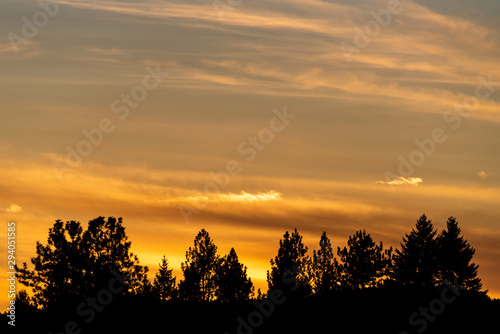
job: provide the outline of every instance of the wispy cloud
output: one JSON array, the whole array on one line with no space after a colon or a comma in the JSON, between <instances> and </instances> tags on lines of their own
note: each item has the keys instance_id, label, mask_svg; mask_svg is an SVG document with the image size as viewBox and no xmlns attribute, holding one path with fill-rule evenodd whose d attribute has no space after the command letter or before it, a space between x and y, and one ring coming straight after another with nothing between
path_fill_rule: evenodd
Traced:
<instances>
[{"instance_id":1,"label":"wispy cloud","mask_svg":"<svg viewBox=\"0 0 500 334\"><path fill-rule=\"evenodd\" d=\"M478 175L481 179L486 180L489 176L486 172L482 171L478 172Z\"/></svg>"},{"instance_id":2,"label":"wispy cloud","mask_svg":"<svg viewBox=\"0 0 500 334\"><path fill-rule=\"evenodd\" d=\"M403 177L398 178L391 181L376 181L377 184L397 185L410 185L419 186L417 185L423 182L423 180L419 177L411 177L407 178Z\"/></svg>"},{"instance_id":3,"label":"wispy cloud","mask_svg":"<svg viewBox=\"0 0 500 334\"><path fill-rule=\"evenodd\" d=\"M189 196L159 200L145 201L148 203L169 203L174 202L176 203L183 202L191 203L196 202L213 203L236 202L257 202L276 201L281 200L281 194L275 191L261 192L254 194L243 191L239 194L229 193L216 193L200 195Z\"/></svg>"},{"instance_id":4,"label":"wispy cloud","mask_svg":"<svg viewBox=\"0 0 500 334\"><path fill-rule=\"evenodd\" d=\"M18 52L16 53L15 49L12 43L6 39L2 39L0 42L0 53L3 57L10 56L7 58L14 59L26 59L35 57L41 54L42 52L37 43L32 40L25 39L22 43L15 44Z\"/></svg>"},{"instance_id":5,"label":"wispy cloud","mask_svg":"<svg viewBox=\"0 0 500 334\"><path fill-rule=\"evenodd\" d=\"M14 204L12 204L7 208L0 209L2 212L9 213L18 213L22 211L22 207L18 205Z\"/></svg>"},{"instance_id":6,"label":"wispy cloud","mask_svg":"<svg viewBox=\"0 0 500 334\"><path fill-rule=\"evenodd\" d=\"M286 2L271 1L265 4L249 4L227 13L223 22L209 4L199 1L188 4L181 4L168 1L146 1L127 3L108 1L61 1L62 4L78 8L134 17L158 18L155 24L211 30L210 37L221 33L228 37L227 42L231 50L238 48L240 27L248 29L247 33L258 39L259 43L246 42L245 53L231 51L223 56L211 53L212 46L207 44L206 59L170 58L179 71L170 77L177 87L202 87L206 89L222 88L241 92L283 96L318 97L332 99L387 104L387 99L408 111L439 114L473 94L480 75L493 75L493 80L500 80L500 73L497 69L500 46L490 41L497 32L471 21L436 13L421 5L408 1L403 2L404 10L359 54L352 57L353 63L346 69L345 59L339 47L340 42L352 43L356 34L354 27L362 28L371 20L370 9L379 10L387 6L387 1L372 1L364 9L322 1ZM105 49L95 48L93 54L81 59L115 66L126 59L127 55L116 52L116 48ZM500 103L494 100L484 100L471 118L500 122L498 114ZM294 32L285 36L283 30ZM285 56L294 53L294 58Z\"/></svg>"}]
</instances>

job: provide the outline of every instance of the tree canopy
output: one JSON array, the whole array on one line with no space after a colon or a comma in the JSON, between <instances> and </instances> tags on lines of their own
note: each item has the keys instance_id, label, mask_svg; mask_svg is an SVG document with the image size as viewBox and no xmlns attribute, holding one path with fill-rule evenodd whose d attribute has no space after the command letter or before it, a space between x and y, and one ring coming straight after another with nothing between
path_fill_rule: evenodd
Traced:
<instances>
[{"instance_id":1,"label":"tree canopy","mask_svg":"<svg viewBox=\"0 0 500 334\"><path fill-rule=\"evenodd\" d=\"M313 292L319 294L326 294L329 292L338 288L338 267L333 251L330 239L327 236L325 230L321 236L319 244L320 246L320 250L314 250L310 275L312 284Z\"/></svg>"},{"instance_id":2,"label":"tree canopy","mask_svg":"<svg viewBox=\"0 0 500 334\"><path fill-rule=\"evenodd\" d=\"M310 293L311 287L309 282L310 278L308 274L308 268L310 265L310 258L306 255L308 248L302 242L302 237L298 232L296 228L291 235L287 230L279 242L280 246L278 250L278 254L275 258L270 260L271 266L271 270L267 274L268 290L269 292L275 289L279 289L285 291L289 289L291 285L295 285L300 286L301 294L306 295Z\"/></svg>"},{"instance_id":3,"label":"tree canopy","mask_svg":"<svg viewBox=\"0 0 500 334\"><path fill-rule=\"evenodd\" d=\"M203 301L210 301L215 299L216 295L216 284L215 280L217 272L221 262L220 256L217 253L217 247L214 243L205 229L202 229L197 235L194 241L194 246L189 248L186 254L186 261L180 264L184 275L184 279L180 281L179 288L179 292L181 297L188 300Z\"/></svg>"},{"instance_id":4,"label":"tree canopy","mask_svg":"<svg viewBox=\"0 0 500 334\"><path fill-rule=\"evenodd\" d=\"M247 267L240 263L238 257L234 248L231 248L230 253L223 258L220 266L217 271L216 280L215 279L217 288L216 292L217 300L224 301L248 300L251 296L254 290L252 281L247 276Z\"/></svg>"},{"instance_id":5,"label":"tree canopy","mask_svg":"<svg viewBox=\"0 0 500 334\"><path fill-rule=\"evenodd\" d=\"M447 223L447 228L437 237L439 266L437 275L441 283L447 282L456 283L461 286L474 291L480 291L482 286L481 280L477 277L478 267L475 263L471 262L476 250L471 247L461 234L461 230L455 217L449 217Z\"/></svg>"},{"instance_id":6,"label":"tree canopy","mask_svg":"<svg viewBox=\"0 0 500 334\"><path fill-rule=\"evenodd\" d=\"M178 284L166 256L162 258L152 283L147 278L148 268L140 264L138 257L130 251L131 244L125 232L122 219L98 217L89 221L85 230L79 222L57 220L49 230L46 244L36 243L36 256L31 259L34 268L30 269L25 262L21 268L17 268L19 282L32 289L32 297L25 291L18 293L19 302L27 308L59 308L95 295L98 290L107 285L114 275L119 274L126 277L124 294L129 295L151 295L162 301L177 299L198 302L232 302L254 298L254 286L247 274L247 267L241 263L235 249L231 248L228 254L220 257L217 246L204 228L195 237L193 246L188 249L181 267L183 276ZM270 260L271 268L267 273L268 295L274 290L297 291L296 296L305 297L311 294L326 295L339 290L359 290L381 286L390 282L394 286L410 286L420 288L430 288L451 283L475 292L481 292L482 284L478 274L478 266L472 261L475 251L461 233L456 217L449 217L444 230L439 235L424 213L417 221L415 227L403 237L401 248L392 253L392 247L384 250L382 242L376 243L365 230L360 230L348 238L347 246L337 248L337 259L334 254L332 244L325 231L321 234L319 249L312 251L312 259L307 254L309 248L303 244L303 238L296 229L290 234L287 230L280 241L276 256ZM266 297L259 291L257 298L262 300Z\"/></svg>"},{"instance_id":7,"label":"tree canopy","mask_svg":"<svg viewBox=\"0 0 500 334\"><path fill-rule=\"evenodd\" d=\"M399 284L408 286L423 287L432 287L436 285L438 267L437 262L437 252L438 246L436 238L436 231L431 222L424 213L417 221L415 228L408 234L405 235L401 244L401 250L396 249L394 259L394 266L393 277Z\"/></svg>"},{"instance_id":8,"label":"tree canopy","mask_svg":"<svg viewBox=\"0 0 500 334\"><path fill-rule=\"evenodd\" d=\"M337 265L338 269L340 285L345 288L354 289L360 289L366 287L373 287L381 284L383 277L389 274L389 270L391 265L392 248L384 251L382 242L378 245L374 242L369 234L362 230L349 237L348 246L343 248L338 247L337 252L341 262Z\"/></svg>"},{"instance_id":9,"label":"tree canopy","mask_svg":"<svg viewBox=\"0 0 500 334\"><path fill-rule=\"evenodd\" d=\"M148 284L147 276L148 268L140 265L137 256L130 252L131 243L128 239L121 219L99 217L90 221L85 232L80 223L75 221L62 222L58 219L50 230L46 246L37 241L36 248L37 256L30 259L35 268L30 270L25 262L22 268L17 268L19 283L32 288L34 293L33 299L37 306L44 308L51 308L64 307L67 303L83 299L94 294L98 290L107 284L116 272L126 277L126 293L133 294L141 293Z\"/></svg>"},{"instance_id":10,"label":"tree canopy","mask_svg":"<svg viewBox=\"0 0 500 334\"><path fill-rule=\"evenodd\" d=\"M152 287L152 293L156 296L161 300L168 300L176 298L177 293L176 282L176 277L172 275L173 269L169 268L167 259L164 255L159 265L159 269L155 276Z\"/></svg>"}]
</instances>

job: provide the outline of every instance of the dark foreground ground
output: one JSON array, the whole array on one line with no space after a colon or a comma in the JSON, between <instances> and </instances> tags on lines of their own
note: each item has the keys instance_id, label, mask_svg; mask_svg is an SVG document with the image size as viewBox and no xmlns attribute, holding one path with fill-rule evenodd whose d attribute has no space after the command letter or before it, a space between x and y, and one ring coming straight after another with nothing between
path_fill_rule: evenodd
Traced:
<instances>
[{"instance_id":1,"label":"dark foreground ground","mask_svg":"<svg viewBox=\"0 0 500 334\"><path fill-rule=\"evenodd\" d=\"M78 334L95 333L216 333L220 334L303 333L446 333L500 333L500 300L492 300L480 295L471 295L462 290L456 298L452 291L434 290L403 290L377 289L356 293L343 293L322 297L310 297L306 299L294 299L294 295L282 296L278 299L279 305L269 300L243 302L234 304L220 303L191 303L178 301L162 302L147 297L116 297L100 311L95 313L95 318L90 321L90 312L86 308L78 315L76 306L69 306L63 310L48 312L17 312L15 330L7 324L8 319L2 315L2 328L7 328L7 332L26 333Z\"/></svg>"}]
</instances>

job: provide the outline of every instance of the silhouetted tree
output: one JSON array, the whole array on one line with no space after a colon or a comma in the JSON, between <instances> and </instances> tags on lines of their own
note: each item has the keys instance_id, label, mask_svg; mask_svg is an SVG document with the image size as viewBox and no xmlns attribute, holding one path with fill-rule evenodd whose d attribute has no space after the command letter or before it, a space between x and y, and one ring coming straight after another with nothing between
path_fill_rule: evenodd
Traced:
<instances>
[{"instance_id":1,"label":"silhouetted tree","mask_svg":"<svg viewBox=\"0 0 500 334\"><path fill-rule=\"evenodd\" d=\"M128 239L123 226L122 218L109 217L106 221L104 217L99 217L88 222L88 229L84 232L82 240L83 245L90 254L89 260L90 264L89 268L86 272L87 275L97 278L98 286L107 286L108 282L113 276L112 272L116 271L127 276L127 291L132 294L138 294L146 292L152 287L147 277L148 267L139 265L139 260L137 256L130 252L131 243Z\"/></svg>"},{"instance_id":2,"label":"silhouetted tree","mask_svg":"<svg viewBox=\"0 0 500 334\"><path fill-rule=\"evenodd\" d=\"M437 240L438 245L439 279L442 283L447 282L454 283L457 277L458 285L474 291L480 291L482 287L481 281L477 276L478 265L472 262L472 258L475 253L475 249L471 247L461 234L461 230L455 217L449 217L447 223L447 229L442 231L440 235L438 235Z\"/></svg>"},{"instance_id":3,"label":"silhouetted tree","mask_svg":"<svg viewBox=\"0 0 500 334\"><path fill-rule=\"evenodd\" d=\"M394 259L393 277L398 284L420 287L433 287L436 283L436 277L438 272L437 255L436 231L433 226L430 220L429 221L424 213L417 221L416 226L410 234L406 234L401 245L401 250L396 249Z\"/></svg>"},{"instance_id":4,"label":"silhouetted tree","mask_svg":"<svg viewBox=\"0 0 500 334\"><path fill-rule=\"evenodd\" d=\"M215 277L221 261L217 252L217 248L211 239L208 232L203 228L194 239L194 247L189 249L186 253L186 261L180 265L184 275L184 279L179 282L179 291L181 298L188 300L203 301L210 301L214 299L216 290Z\"/></svg>"},{"instance_id":5,"label":"silhouetted tree","mask_svg":"<svg viewBox=\"0 0 500 334\"><path fill-rule=\"evenodd\" d=\"M365 230L359 230L354 235L349 237L348 246L342 249L338 247L337 253L340 258L341 263L337 263L341 286L344 288L353 289L361 289L367 287L374 287L380 285L384 277L389 274L389 270L391 262L392 252L392 247L384 251L382 242L378 245L373 241L370 235L365 232Z\"/></svg>"},{"instance_id":6,"label":"silhouetted tree","mask_svg":"<svg viewBox=\"0 0 500 334\"><path fill-rule=\"evenodd\" d=\"M38 309L37 308L35 301L28 294L26 290L22 289L16 295L15 299L15 303L16 311L23 312L34 312Z\"/></svg>"},{"instance_id":7,"label":"silhouetted tree","mask_svg":"<svg viewBox=\"0 0 500 334\"><path fill-rule=\"evenodd\" d=\"M17 268L19 283L32 288L34 293L33 301L42 308L64 307L71 302L79 301L94 294L99 289L106 286L113 275L113 271L126 277L127 293L139 293L148 282L147 277L148 268L140 265L137 257L129 251L131 243L127 239L121 218L110 217L106 221L103 216L89 221L88 228L84 233L79 222L69 221L64 224L61 220L57 220L49 231L47 245L43 245L37 241L36 250L37 256L30 259L35 268L31 271L24 262L22 268Z\"/></svg>"},{"instance_id":8,"label":"silhouetted tree","mask_svg":"<svg viewBox=\"0 0 500 334\"><path fill-rule=\"evenodd\" d=\"M152 292L155 296L161 300L169 300L175 298L177 290L176 287L176 277L173 277L173 269L169 269L168 264L167 258L163 255L162 261L159 265L159 269L155 276L152 287Z\"/></svg>"},{"instance_id":9,"label":"silhouetted tree","mask_svg":"<svg viewBox=\"0 0 500 334\"><path fill-rule=\"evenodd\" d=\"M259 288L257 291L257 293L255 297L256 300L262 300L267 298L267 293L262 293L261 289Z\"/></svg>"},{"instance_id":10,"label":"silhouetted tree","mask_svg":"<svg viewBox=\"0 0 500 334\"><path fill-rule=\"evenodd\" d=\"M253 284L247 276L247 267L243 266L239 261L235 250L232 247L229 254L223 258L220 266L217 271L216 280L217 289L216 292L217 299L221 301L227 301L248 300L253 292Z\"/></svg>"},{"instance_id":11,"label":"silhouetted tree","mask_svg":"<svg viewBox=\"0 0 500 334\"><path fill-rule=\"evenodd\" d=\"M278 250L278 255L270 261L272 268L267 272L268 292L278 288L284 291L288 290L290 286L299 285L299 292L295 295L305 296L309 295L311 291L307 269L310 264L310 260L306 255L308 249L302 242L302 237L296 230L290 235L287 230L280 242L280 246Z\"/></svg>"},{"instance_id":12,"label":"silhouetted tree","mask_svg":"<svg viewBox=\"0 0 500 334\"><path fill-rule=\"evenodd\" d=\"M80 249L82 242L82 229L79 223L74 221L68 222L64 225L63 221L57 220L52 228L49 229L49 234L47 245L43 245L37 240L36 247L37 257L30 258L35 267L34 270L29 270L24 262L22 268L16 268L18 275L18 279L20 283L33 289L34 294L33 298L34 302L42 308L50 308L67 303L69 299L75 299L81 293L86 291L86 281L84 269L88 260L88 254L86 249Z\"/></svg>"},{"instance_id":13,"label":"silhouetted tree","mask_svg":"<svg viewBox=\"0 0 500 334\"><path fill-rule=\"evenodd\" d=\"M319 243L320 247L319 251L314 250L312 262L311 273L310 273L313 291L317 294L325 294L337 288L337 277L336 264L331 243L325 232L323 232Z\"/></svg>"}]
</instances>

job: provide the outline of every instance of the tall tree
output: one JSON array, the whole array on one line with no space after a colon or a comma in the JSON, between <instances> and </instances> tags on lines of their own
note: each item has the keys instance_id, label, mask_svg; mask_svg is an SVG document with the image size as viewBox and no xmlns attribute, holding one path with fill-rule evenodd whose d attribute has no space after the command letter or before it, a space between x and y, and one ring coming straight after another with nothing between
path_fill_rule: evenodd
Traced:
<instances>
[{"instance_id":1,"label":"tall tree","mask_svg":"<svg viewBox=\"0 0 500 334\"><path fill-rule=\"evenodd\" d=\"M64 224L61 220L57 220L49 231L47 244L43 245L37 241L36 250L37 256L30 259L35 268L31 271L25 262L22 268L17 268L19 283L32 288L34 293L33 300L39 307L46 308L67 307L68 303L79 301L87 297L95 295L96 291L107 285L115 272L126 277L126 293L139 293L148 282L147 277L148 268L140 265L137 256L130 252L131 244L128 240L121 219L99 217L89 222L88 229L84 232L79 222L69 221Z\"/></svg>"},{"instance_id":2,"label":"tall tree","mask_svg":"<svg viewBox=\"0 0 500 334\"><path fill-rule=\"evenodd\" d=\"M203 301L210 301L214 300L216 290L215 277L221 261L217 252L217 248L211 239L208 232L203 228L194 239L194 247L189 249L186 253L186 261L180 265L184 275L184 279L179 282L179 291L181 298L188 300Z\"/></svg>"},{"instance_id":3,"label":"tall tree","mask_svg":"<svg viewBox=\"0 0 500 334\"><path fill-rule=\"evenodd\" d=\"M82 239L82 229L79 222L71 221L65 223L58 219L49 230L47 245L42 245L38 240L36 243L36 257L31 258L31 262L34 266L33 270L28 269L27 264L23 263L23 268L16 268L19 282L24 285L32 288L34 293L33 302L41 308L54 308L66 304L71 300L76 300L81 292L84 297L88 289L84 269L87 265L88 259L88 254L85 248L81 249Z\"/></svg>"},{"instance_id":4,"label":"tall tree","mask_svg":"<svg viewBox=\"0 0 500 334\"><path fill-rule=\"evenodd\" d=\"M169 269L167 259L164 255L161 262L159 265L159 269L155 276L153 283L152 289L152 293L161 300L168 300L172 299L176 297L176 277L172 275L173 269Z\"/></svg>"},{"instance_id":5,"label":"tall tree","mask_svg":"<svg viewBox=\"0 0 500 334\"><path fill-rule=\"evenodd\" d=\"M435 287L438 270L437 261L437 252L436 231L433 226L431 220L428 220L426 215L424 214L418 219L415 227L410 234L406 234L401 245L401 250L396 249L394 259L394 266L393 277L398 284L420 287Z\"/></svg>"},{"instance_id":6,"label":"tall tree","mask_svg":"<svg viewBox=\"0 0 500 334\"><path fill-rule=\"evenodd\" d=\"M253 291L253 284L247 276L247 268L239 262L238 257L233 247L230 251L222 260L222 263L217 272L216 281L217 288L216 293L217 299L221 301L227 301L248 300Z\"/></svg>"},{"instance_id":7,"label":"tall tree","mask_svg":"<svg viewBox=\"0 0 500 334\"><path fill-rule=\"evenodd\" d=\"M337 264L339 273L341 278L340 282L343 288L354 289L362 289L366 287L375 287L382 283L384 276L388 275L391 263L392 251L392 247L384 251L382 241L378 246L373 240L370 235L365 232L365 230L359 230L353 236L349 236L348 245L342 249L338 247L337 253L340 258L341 263Z\"/></svg>"},{"instance_id":8,"label":"tall tree","mask_svg":"<svg viewBox=\"0 0 500 334\"><path fill-rule=\"evenodd\" d=\"M310 259L306 255L308 248L302 243L302 237L298 232L297 229L290 235L287 230L280 242L280 246L278 250L278 254L275 258L270 260L271 266L271 271L267 271L268 293L275 289L280 289L285 292L292 287L300 291L295 295L300 296L308 295L311 291L310 280L307 269L310 264Z\"/></svg>"},{"instance_id":9,"label":"tall tree","mask_svg":"<svg viewBox=\"0 0 500 334\"><path fill-rule=\"evenodd\" d=\"M148 267L139 265L139 260L137 256L130 252L131 243L126 235L121 216L117 219L111 216L107 220L103 217L99 217L89 221L87 230L84 233L82 238L83 246L90 253L89 259L91 271L87 270L87 274L91 274L93 277L97 278L98 286L106 285L113 276L112 272L116 271L128 277L127 282L128 292L134 294L139 294L145 292L150 289L151 285L147 277Z\"/></svg>"},{"instance_id":10,"label":"tall tree","mask_svg":"<svg viewBox=\"0 0 500 334\"><path fill-rule=\"evenodd\" d=\"M325 230L321 236L319 244L320 248L318 251L314 250L312 264L311 273L310 273L313 291L317 294L325 294L337 288L337 274L334 255L330 240L327 236Z\"/></svg>"},{"instance_id":11,"label":"tall tree","mask_svg":"<svg viewBox=\"0 0 500 334\"><path fill-rule=\"evenodd\" d=\"M448 282L455 283L455 278L459 286L475 291L480 291L482 287L481 279L477 277L478 265L472 262L472 258L475 253L475 249L471 247L461 234L461 230L458 226L457 218L450 216L447 222L447 229L443 230L437 238L438 247L439 279L441 283Z\"/></svg>"}]
</instances>

